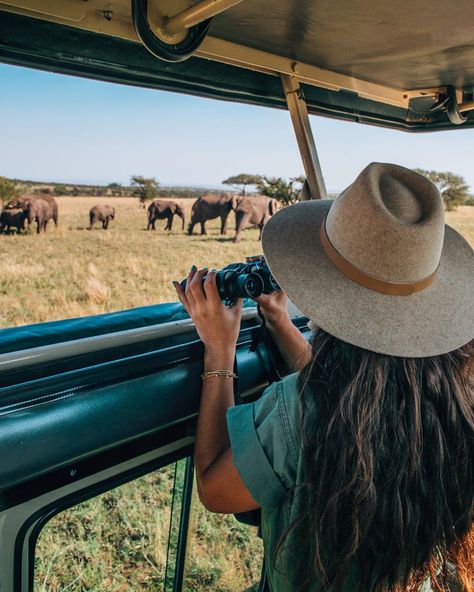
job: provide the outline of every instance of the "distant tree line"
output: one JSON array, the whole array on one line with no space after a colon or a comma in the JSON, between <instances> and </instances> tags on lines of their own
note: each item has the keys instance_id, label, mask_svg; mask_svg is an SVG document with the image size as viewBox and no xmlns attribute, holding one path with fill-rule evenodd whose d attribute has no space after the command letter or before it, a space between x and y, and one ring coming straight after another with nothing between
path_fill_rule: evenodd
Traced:
<instances>
[{"instance_id":1,"label":"distant tree line","mask_svg":"<svg viewBox=\"0 0 474 592\"><path fill-rule=\"evenodd\" d=\"M119 197L140 197L142 184L131 180L130 185L114 182L104 185L69 184L59 183L45 183L0 177L0 199L4 202L11 201L20 194L28 193L47 194L55 196L64 196ZM205 192L214 192L205 188L175 187L160 186L156 179L151 179L152 183L148 183L148 179L138 176L133 176L132 179L144 179L146 199L151 199L163 197L174 197L179 199L192 198L196 199Z\"/></svg>"},{"instance_id":2,"label":"distant tree line","mask_svg":"<svg viewBox=\"0 0 474 592\"><path fill-rule=\"evenodd\" d=\"M0 176L0 200L5 203L14 199L21 193L29 192L50 194L57 196L135 197L144 205L149 200L162 197L183 199L188 198L197 198L205 192L210 193L219 193L219 190L210 190L205 188L175 187L162 187L155 177L145 177L141 175L131 175L129 185L113 182L106 185L96 185L53 183L41 183L28 180L9 179ZM236 189L244 196L249 193L258 193L275 198L283 204L288 205L297 201L305 180L304 176L298 176L287 179L280 177L269 177L264 175L247 173L242 173L226 178L222 183ZM463 177L451 172L442 172L419 169L414 169L419 173L425 175L438 187L448 211L454 210L460 205L474 205L474 197L468 193L468 185Z\"/></svg>"}]
</instances>

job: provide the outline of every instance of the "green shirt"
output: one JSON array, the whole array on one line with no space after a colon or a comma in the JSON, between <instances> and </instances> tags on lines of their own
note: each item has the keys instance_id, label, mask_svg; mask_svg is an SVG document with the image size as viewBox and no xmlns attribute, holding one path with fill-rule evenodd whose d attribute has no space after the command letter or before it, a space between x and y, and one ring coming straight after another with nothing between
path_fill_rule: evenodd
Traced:
<instances>
[{"instance_id":1,"label":"green shirt","mask_svg":"<svg viewBox=\"0 0 474 592\"><path fill-rule=\"evenodd\" d=\"M295 519L302 515L309 502L302 489L296 489L302 482L302 450L300 432L300 407L297 380L298 374L293 374L271 385L255 403L236 406L227 411L227 422L234 464L251 495L261 507L261 526L264 545L267 576L271 592L310 592L315 586L303 587L299 578L304 571L305 565L312 552L303 546L296 530L290 530L290 534L285 540L284 548L275 563L275 552L282 536ZM342 592L352 592L357 589L357 569L353 567ZM420 588L420 592L429 592L433 589L426 580ZM459 589L454 585L453 590Z\"/></svg>"},{"instance_id":2,"label":"green shirt","mask_svg":"<svg viewBox=\"0 0 474 592\"><path fill-rule=\"evenodd\" d=\"M295 487L300 483L301 473L301 442L299 434L299 400L297 386L297 374L292 374L281 381L273 383L255 403L237 406L229 409L227 413L227 422L234 463L241 477L252 496L261 507L262 524L261 525L269 587L272 592L294 591L298 589L297 579L302 572L302 563L305 559L305 552L291 536L287 539L285 552L281 553L275 567L275 551L282 536L295 518L299 516L304 508L305 502L301 494L295 495Z\"/></svg>"}]
</instances>

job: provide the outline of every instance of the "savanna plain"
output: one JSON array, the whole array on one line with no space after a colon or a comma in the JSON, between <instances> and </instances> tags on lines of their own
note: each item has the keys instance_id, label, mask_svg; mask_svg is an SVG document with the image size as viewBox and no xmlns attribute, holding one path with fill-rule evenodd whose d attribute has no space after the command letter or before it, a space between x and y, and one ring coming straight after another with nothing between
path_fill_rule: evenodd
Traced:
<instances>
[{"instance_id":1,"label":"savanna plain","mask_svg":"<svg viewBox=\"0 0 474 592\"><path fill-rule=\"evenodd\" d=\"M50 226L45 234L37 236L31 227L25 235L0 235L0 328L100 313L176 300L171 280L183 278L192 264L216 268L261 253L257 229L245 230L241 244L233 244L234 214L229 215L228 236L219 236L220 220L207 222L208 236L187 236L181 227L181 220L175 216L172 232L164 232L165 221L157 221L157 231L146 231L146 213L134 198L61 197L59 201L59 227ZM53 518L40 534L36 551L35 592L124 591L172 591L171 570L173 566L177 527L176 516L171 512L173 492L179 502L184 460L74 507ZM202 508L194 495L184 589L188 591L211 591L220 592L257 591L262 551L254 528L242 525L231 516L211 515ZM474 207L464 206L447 214L447 221L474 246ZM89 208L98 203L108 203L116 208L116 217L107 230L87 230ZM190 217L192 200L182 200L186 214L186 227Z\"/></svg>"},{"instance_id":2,"label":"savanna plain","mask_svg":"<svg viewBox=\"0 0 474 592\"><path fill-rule=\"evenodd\" d=\"M220 220L211 220L206 224L208 236L187 236L181 228L181 220L175 215L172 232L164 231L166 220L157 220L155 231L147 231L146 210L139 208L138 200L133 198L110 198L102 200L89 197L59 197L59 223L58 228L50 221L46 233L37 236L32 225L26 235L0 235L0 253L2 260L0 275L0 328L94 314L177 300L171 280L184 278L192 264L218 268L230 262L243 261L247 255L261 254L257 229L247 229L239 245L232 242L235 224L234 215L229 215L229 230L226 236L219 236ZM105 232L98 223L95 229L88 231L88 212L96 203L106 203L116 207L116 216ZM183 200L187 227L193 200Z\"/></svg>"}]
</instances>

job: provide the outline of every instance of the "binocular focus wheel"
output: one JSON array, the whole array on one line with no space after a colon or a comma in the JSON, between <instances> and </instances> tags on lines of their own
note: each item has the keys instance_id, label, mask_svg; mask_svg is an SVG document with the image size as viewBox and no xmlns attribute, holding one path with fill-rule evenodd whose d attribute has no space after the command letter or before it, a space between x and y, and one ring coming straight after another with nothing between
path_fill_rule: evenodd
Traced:
<instances>
[{"instance_id":1,"label":"binocular focus wheel","mask_svg":"<svg viewBox=\"0 0 474 592\"><path fill-rule=\"evenodd\" d=\"M147 15L148 4L148 0L132 0L132 17L135 29L138 36L149 52L159 59L170 62L179 62L187 60L198 48L204 39L210 25L211 19L206 20L188 29L183 39L175 43L170 43L166 42L166 34L161 38L154 33L150 26Z\"/></svg>"}]
</instances>

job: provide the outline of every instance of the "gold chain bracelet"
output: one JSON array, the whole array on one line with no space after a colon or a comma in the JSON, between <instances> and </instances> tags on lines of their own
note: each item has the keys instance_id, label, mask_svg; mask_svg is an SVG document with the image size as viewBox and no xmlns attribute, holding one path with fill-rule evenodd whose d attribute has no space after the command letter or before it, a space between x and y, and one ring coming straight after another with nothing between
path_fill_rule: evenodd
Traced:
<instances>
[{"instance_id":1,"label":"gold chain bracelet","mask_svg":"<svg viewBox=\"0 0 474 592\"><path fill-rule=\"evenodd\" d=\"M205 371L201 376L202 380L204 380L210 377L220 377L236 379L238 378L237 374L232 371L228 370L214 370L210 371Z\"/></svg>"}]
</instances>

